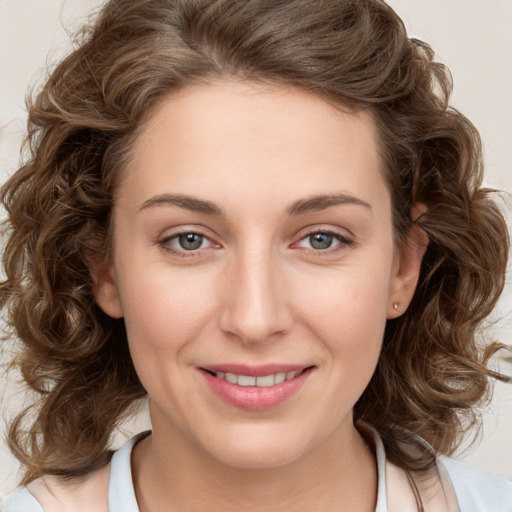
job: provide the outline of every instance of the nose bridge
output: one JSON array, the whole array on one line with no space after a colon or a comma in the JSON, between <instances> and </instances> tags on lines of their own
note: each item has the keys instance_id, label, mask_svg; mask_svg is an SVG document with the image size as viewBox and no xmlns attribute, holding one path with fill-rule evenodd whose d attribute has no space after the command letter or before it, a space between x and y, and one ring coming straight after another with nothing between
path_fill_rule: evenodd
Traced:
<instances>
[{"instance_id":1,"label":"nose bridge","mask_svg":"<svg viewBox=\"0 0 512 512\"><path fill-rule=\"evenodd\" d=\"M286 332L290 328L291 316L288 306L284 284L283 271L278 258L266 244L253 244L249 247L245 247L235 256L225 292L226 299L220 319L223 330L237 336L246 343L261 343L269 340L277 334Z\"/></svg>"}]
</instances>

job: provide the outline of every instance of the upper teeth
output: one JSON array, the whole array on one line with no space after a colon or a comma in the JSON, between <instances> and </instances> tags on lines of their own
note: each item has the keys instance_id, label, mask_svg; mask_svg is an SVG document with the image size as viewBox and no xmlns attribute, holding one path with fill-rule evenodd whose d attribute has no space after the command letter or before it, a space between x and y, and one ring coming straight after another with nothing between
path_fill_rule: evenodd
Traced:
<instances>
[{"instance_id":1,"label":"upper teeth","mask_svg":"<svg viewBox=\"0 0 512 512\"><path fill-rule=\"evenodd\" d=\"M223 379L231 383L246 387L250 386L267 387L282 383L295 377L302 373L303 369L295 371L291 371L286 373L279 373L255 377L254 376L238 375L233 373L215 372L216 377Z\"/></svg>"}]
</instances>

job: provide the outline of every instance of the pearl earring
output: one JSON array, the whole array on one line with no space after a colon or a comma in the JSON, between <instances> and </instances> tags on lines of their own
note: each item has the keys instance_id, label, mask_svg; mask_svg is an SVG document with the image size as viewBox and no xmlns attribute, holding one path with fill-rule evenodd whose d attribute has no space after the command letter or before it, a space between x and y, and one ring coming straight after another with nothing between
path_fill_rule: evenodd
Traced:
<instances>
[{"instance_id":1,"label":"pearl earring","mask_svg":"<svg viewBox=\"0 0 512 512\"><path fill-rule=\"evenodd\" d=\"M397 302L396 301L393 305L394 310L397 311L398 311L399 307L399 303Z\"/></svg>"}]
</instances>

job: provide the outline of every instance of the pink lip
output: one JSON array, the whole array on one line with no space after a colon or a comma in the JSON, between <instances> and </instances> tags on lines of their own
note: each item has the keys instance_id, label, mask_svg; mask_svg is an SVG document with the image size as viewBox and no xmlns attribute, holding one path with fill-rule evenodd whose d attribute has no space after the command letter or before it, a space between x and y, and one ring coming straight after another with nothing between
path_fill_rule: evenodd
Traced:
<instances>
[{"instance_id":1,"label":"pink lip","mask_svg":"<svg viewBox=\"0 0 512 512\"><path fill-rule=\"evenodd\" d=\"M241 365L216 365L200 368L200 372L213 392L226 403L237 408L248 411L262 411L277 407L287 401L300 390L312 372L313 367L286 365L247 366ZM257 377L277 373L300 370L304 370L301 374L292 379L276 385L267 387L250 386L246 387L230 383L208 372L224 372Z\"/></svg>"}]
</instances>

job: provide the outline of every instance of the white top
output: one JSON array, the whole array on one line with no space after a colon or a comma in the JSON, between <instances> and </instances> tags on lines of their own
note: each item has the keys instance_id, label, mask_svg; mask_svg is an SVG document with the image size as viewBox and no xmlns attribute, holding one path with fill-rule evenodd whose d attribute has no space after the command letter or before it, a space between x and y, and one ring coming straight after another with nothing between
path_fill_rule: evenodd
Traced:
<instances>
[{"instance_id":1,"label":"white top","mask_svg":"<svg viewBox=\"0 0 512 512\"><path fill-rule=\"evenodd\" d=\"M446 472L457 497L452 504L448 498L445 510L450 512L457 511L457 500L459 512L512 512L512 481L448 458L443 457L438 462L438 470ZM131 452L136 442L148 434L141 433L131 439L119 450L115 452L111 460L108 493L108 512L140 512L136 500L131 471ZM388 494L395 494L388 489L398 489L399 478L404 478L405 472L387 461L383 445L379 436L373 432L378 470L378 492L375 512L410 512L417 507L411 508L410 496L403 500L389 499ZM20 487L2 501L1 512L45 512L40 503L26 487ZM67 503L67 496L61 504L65 506L61 510L66 512L76 509L76 504ZM424 502L425 510L439 510L438 506L430 507ZM390 509L389 501L393 502Z\"/></svg>"}]
</instances>

